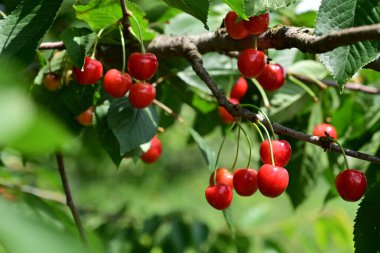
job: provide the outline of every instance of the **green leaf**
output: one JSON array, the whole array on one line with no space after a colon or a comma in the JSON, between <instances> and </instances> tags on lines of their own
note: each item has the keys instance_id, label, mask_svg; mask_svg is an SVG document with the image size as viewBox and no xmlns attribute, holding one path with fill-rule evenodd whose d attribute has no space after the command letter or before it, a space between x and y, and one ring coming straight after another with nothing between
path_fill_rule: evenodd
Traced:
<instances>
[{"instance_id":1,"label":"green leaf","mask_svg":"<svg viewBox=\"0 0 380 253\"><path fill-rule=\"evenodd\" d=\"M231 237L234 238L235 238L235 229L233 219L231 206L223 210L223 215L229 229L231 233Z\"/></svg>"},{"instance_id":2,"label":"green leaf","mask_svg":"<svg viewBox=\"0 0 380 253\"><path fill-rule=\"evenodd\" d=\"M97 35L88 28L78 28L74 27L65 30L60 36L61 40L63 41L68 55L74 65L81 69L84 64L84 59L86 55L88 55L90 50L97 39Z\"/></svg>"},{"instance_id":3,"label":"green leaf","mask_svg":"<svg viewBox=\"0 0 380 253\"><path fill-rule=\"evenodd\" d=\"M292 65L287 68L287 70L291 73L302 75L304 75L310 78L323 79L329 74L325 67L320 63L312 60L301 60L303 61L298 61Z\"/></svg>"},{"instance_id":4,"label":"green leaf","mask_svg":"<svg viewBox=\"0 0 380 253\"><path fill-rule=\"evenodd\" d=\"M4 19L0 21L0 57L5 57L8 61L12 60L16 60L25 64L29 64L33 59L36 51L44 35L48 31L54 20L63 1L64 0L28 0L19 5L15 11Z\"/></svg>"},{"instance_id":5,"label":"green leaf","mask_svg":"<svg viewBox=\"0 0 380 253\"><path fill-rule=\"evenodd\" d=\"M216 160L216 155L207 145L205 141L195 130L190 127L189 126L189 131L194 140L197 144L202 153L203 156L208 166L210 173L214 172Z\"/></svg>"},{"instance_id":6,"label":"green leaf","mask_svg":"<svg viewBox=\"0 0 380 253\"><path fill-rule=\"evenodd\" d=\"M208 28L207 21L209 6L209 1L203 0L162 0L165 2L170 6L181 10L200 20L204 25L207 30Z\"/></svg>"},{"instance_id":7,"label":"green leaf","mask_svg":"<svg viewBox=\"0 0 380 253\"><path fill-rule=\"evenodd\" d=\"M112 103L108 112L108 123L112 131L116 137L120 145L120 155L124 155L127 152L143 144L148 142L153 138L157 131L158 122L155 107L151 106L143 109L136 109L129 104L128 98L125 97L120 99L115 99Z\"/></svg>"},{"instance_id":8,"label":"green leaf","mask_svg":"<svg viewBox=\"0 0 380 253\"><path fill-rule=\"evenodd\" d=\"M380 209L380 204L379 200L380 190L380 180L374 185L368 189L363 199L359 205L355 220L354 231L354 235L355 253L373 253L380 252L380 229L380 215L379 217Z\"/></svg>"},{"instance_id":9,"label":"green leaf","mask_svg":"<svg viewBox=\"0 0 380 253\"><path fill-rule=\"evenodd\" d=\"M244 5L244 0L223 0L232 10L236 12L238 16L246 20L249 18L246 15Z\"/></svg>"},{"instance_id":10,"label":"green leaf","mask_svg":"<svg viewBox=\"0 0 380 253\"><path fill-rule=\"evenodd\" d=\"M252 0L244 0L245 4L245 12L248 17L255 16L263 13L277 10L277 9L286 7L299 1L297 0L268 0L264 1Z\"/></svg>"},{"instance_id":11,"label":"green leaf","mask_svg":"<svg viewBox=\"0 0 380 253\"><path fill-rule=\"evenodd\" d=\"M380 6L377 1L367 0L361 0L335 1L323 0L318 15L316 25L316 35L323 35L341 29L359 26L375 24L380 23ZM363 66L374 60L378 56L380 49L380 41L362 41L349 46L339 47L330 52L325 53L320 55L321 61L332 74L339 84L342 91L344 83L348 80Z\"/></svg>"}]
</instances>

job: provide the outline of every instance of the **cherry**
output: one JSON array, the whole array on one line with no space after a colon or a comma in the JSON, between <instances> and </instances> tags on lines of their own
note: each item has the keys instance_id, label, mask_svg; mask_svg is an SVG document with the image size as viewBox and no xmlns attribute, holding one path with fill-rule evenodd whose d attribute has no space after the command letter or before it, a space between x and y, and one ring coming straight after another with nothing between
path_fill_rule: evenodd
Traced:
<instances>
[{"instance_id":1,"label":"cherry","mask_svg":"<svg viewBox=\"0 0 380 253\"><path fill-rule=\"evenodd\" d=\"M257 174L256 170L252 169L238 169L234 172L233 179L233 185L235 190L239 195L244 196L249 196L253 194L257 191Z\"/></svg>"},{"instance_id":2,"label":"cherry","mask_svg":"<svg viewBox=\"0 0 380 253\"><path fill-rule=\"evenodd\" d=\"M240 77L236 82L231 91L230 96L232 98L236 99L240 101L245 95L248 89L248 84L245 78L244 77Z\"/></svg>"},{"instance_id":3,"label":"cherry","mask_svg":"<svg viewBox=\"0 0 380 253\"><path fill-rule=\"evenodd\" d=\"M352 169L348 169L340 172L337 176L335 180L335 186L339 194L343 199L347 201L354 202L360 199L364 194L366 190L367 182L365 174L361 171Z\"/></svg>"},{"instance_id":4,"label":"cherry","mask_svg":"<svg viewBox=\"0 0 380 253\"><path fill-rule=\"evenodd\" d=\"M85 57L85 62L83 67L83 71L75 66L73 68L73 73L75 81L79 84L87 85L96 83L101 77L103 73L103 68L102 63L98 61L89 57Z\"/></svg>"},{"instance_id":5,"label":"cherry","mask_svg":"<svg viewBox=\"0 0 380 253\"><path fill-rule=\"evenodd\" d=\"M269 24L269 20L270 16L269 13L265 13L260 15L251 17L250 16L249 21L245 21L245 20L242 21L245 28L250 34L255 35L259 35L263 33L267 30Z\"/></svg>"},{"instance_id":6,"label":"cherry","mask_svg":"<svg viewBox=\"0 0 380 253\"><path fill-rule=\"evenodd\" d=\"M269 91L273 91L277 90L282 87L285 82L286 73L285 72L284 68L279 64L267 64L261 74L257 76L257 79L260 84L265 90Z\"/></svg>"},{"instance_id":7,"label":"cherry","mask_svg":"<svg viewBox=\"0 0 380 253\"><path fill-rule=\"evenodd\" d=\"M46 89L50 91L55 91L59 89L60 87L61 82L60 81L60 77L58 74L51 72L45 75L43 79L43 84Z\"/></svg>"},{"instance_id":8,"label":"cherry","mask_svg":"<svg viewBox=\"0 0 380 253\"><path fill-rule=\"evenodd\" d=\"M156 94L156 89L151 84L145 83L136 83L132 85L132 86L129 93L129 101L133 107L141 109L144 108L148 106L152 103L155 98Z\"/></svg>"},{"instance_id":9,"label":"cherry","mask_svg":"<svg viewBox=\"0 0 380 253\"><path fill-rule=\"evenodd\" d=\"M143 161L146 163L154 163L160 156L162 152L162 145L160 140L159 140L157 135L155 135L151 141L151 145L149 149L140 157L142 161Z\"/></svg>"},{"instance_id":10,"label":"cherry","mask_svg":"<svg viewBox=\"0 0 380 253\"><path fill-rule=\"evenodd\" d=\"M119 70L115 69L110 69L105 75L103 81L103 87L106 93L115 98L122 97L128 92L132 84L132 79L128 73L126 73L122 74Z\"/></svg>"},{"instance_id":11,"label":"cherry","mask_svg":"<svg viewBox=\"0 0 380 253\"><path fill-rule=\"evenodd\" d=\"M222 183L227 185L232 189L234 188L233 179L233 174L232 174L225 168L217 168L216 171L216 180L215 180L217 185ZM214 172L210 175L209 183L212 187L214 184Z\"/></svg>"},{"instance_id":12,"label":"cherry","mask_svg":"<svg viewBox=\"0 0 380 253\"><path fill-rule=\"evenodd\" d=\"M258 171L257 177L257 181L258 187L261 193L265 196L273 198L278 196L282 194L285 190L289 182L289 176L287 170L283 168L278 166L274 166L270 164L264 164Z\"/></svg>"},{"instance_id":13,"label":"cherry","mask_svg":"<svg viewBox=\"0 0 380 253\"><path fill-rule=\"evenodd\" d=\"M234 117L223 107L219 107L219 115L221 119L224 123L229 124L233 122L234 121ZM239 104L239 101L233 98L230 98L229 101L234 104Z\"/></svg>"},{"instance_id":14,"label":"cherry","mask_svg":"<svg viewBox=\"0 0 380 253\"><path fill-rule=\"evenodd\" d=\"M246 49L240 53L237 64L238 64L238 68L241 74L244 76L248 78L253 78L257 76L262 73L265 67L266 63L266 57L264 53L260 51L253 49Z\"/></svg>"},{"instance_id":15,"label":"cherry","mask_svg":"<svg viewBox=\"0 0 380 253\"><path fill-rule=\"evenodd\" d=\"M247 29L244 26L242 21L236 22L236 20L238 17L238 15L233 11L229 11L231 12L228 12L225 18L225 25L227 32L231 38L236 39L242 39L249 35L249 33Z\"/></svg>"},{"instance_id":16,"label":"cherry","mask_svg":"<svg viewBox=\"0 0 380 253\"><path fill-rule=\"evenodd\" d=\"M138 80L144 81L149 79L154 76L157 70L158 66L158 61L156 56L152 53L133 53L129 56L128 61L128 71L132 77Z\"/></svg>"},{"instance_id":17,"label":"cherry","mask_svg":"<svg viewBox=\"0 0 380 253\"><path fill-rule=\"evenodd\" d=\"M85 111L79 114L76 118L76 119L80 124L84 126L88 126L92 125L93 121L93 113L94 109L92 106Z\"/></svg>"},{"instance_id":18,"label":"cherry","mask_svg":"<svg viewBox=\"0 0 380 253\"><path fill-rule=\"evenodd\" d=\"M273 151L274 161L276 166L283 167L287 164L290 159L292 152L292 150L290 144L285 140L271 140L272 147ZM264 164L271 164L270 147L269 142L270 141L266 140L261 143L260 148L260 157Z\"/></svg>"},{"instance_id":19,"label":"cherry","mask_svg":"<svg viewBox=\"0 0 380 253\"><path fill-rule=\"evenodd\" d=\"M316 125L313 130L313 135L321 137L325 137L326 136L325 132L327 132L332 138L337 139L338 137L337 131L336 130L334 126L330 124L325 123L321 123L317 125Z\"/></svg>"},{"instance_id":20,"label":"cherry","mask_svg":"<svg viewBox=\"0 0 380 253\"><path fill-rule=\"evenodd\" d=\"M227 185L222 183L214 186L208 186L205 192L206 199L209 204L216 209L221 210L228 208L232 201L233 194L232 193L232 189Z\"/></svg>"}]
</instances>

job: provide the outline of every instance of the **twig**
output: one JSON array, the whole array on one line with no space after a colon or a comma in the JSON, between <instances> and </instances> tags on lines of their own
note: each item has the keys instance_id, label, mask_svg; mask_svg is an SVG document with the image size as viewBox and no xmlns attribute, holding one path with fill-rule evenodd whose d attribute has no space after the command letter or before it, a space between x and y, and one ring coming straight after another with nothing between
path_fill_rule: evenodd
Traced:
<instances>
[{"instance_id":1,"label":"twig","mask_svg":"<svg viewBox=\"0 0 380 253\"><path fill-rule=\"evenodd\" d=\"M63 159L63 155L59 152L56 153L56 158L59 172L62 183L66 197L66 203L70 209L82 241L87 247L88 245L87 238L83 227L81 221L78 210L77 209L73 200L70 188L68 179L66 173Z\"/></svg>"},{"instance_id":2,"label":"twig","mask_svg":"<svg viewBox=\"0 0 380 253\"><path fill-rule=\"evenodd\" d=\"M167 106L159 101L155 99L153 100L153 104L157 105L159 107L176 119L178 122L183 123L187 125L186 121L172 110L172 109Z\"/></svg>"},{"instance_id":3,"label":"twig","mask_svg":"<svg viewBox=\"0 0 380 253\"><path fill-rule=\"evenodd\" d=\"M129 16L131 15L129 15L125 0L120 0L120 3L122 11L123 16L121 20L124 29L124 33L125 35L129 34L129 29L130 25Z\"/></svg>"}]
</instances>

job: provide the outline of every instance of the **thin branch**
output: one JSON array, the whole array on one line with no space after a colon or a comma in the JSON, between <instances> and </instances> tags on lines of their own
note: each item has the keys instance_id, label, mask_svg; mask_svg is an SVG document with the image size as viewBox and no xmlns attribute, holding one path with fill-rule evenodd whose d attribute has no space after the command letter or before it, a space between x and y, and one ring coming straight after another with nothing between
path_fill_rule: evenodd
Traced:
<instances>
[{"instance_id":1,"label":"thin branch","mask_svg":"<svg viewBox=\"0 0 380 253\"><path fill-rule=\"evenodd\" d=\"M39 50L43 50L60 49L64 49L65 47L63 41L60 41L56 42L44 42L40 44L39 49Z\"/></svg>"},{"instance_id":2,"label":"thin branch","mask_svg":"<svg viewBox=\"0 0 380 253\"><path fill-rule=\"evenodd\" d=\"M66 197L66 203L70 209L82 241L86 246L88 245L87 238L83 227L82 224L79 213L75 205L71 192L68 179L66 173L63 159L63 155L59 152L57 152L56 157L59 172L63 187Z\"/></svg>"},{"instance_id":3,"label":"thin branch","mask_svg":"<svg viewBox=\"0 0 380 253\"><path fill-rule=\"evenodd\" d=\"M127 7L126 2L125 0L120 0L120 3L122 11L123 16L121 20L124 30L124 34L129 34L130 21L129 18L130 15L129 15Z\"/></svg>"},{"instance_id":4,"label":"thin branch","mask_svg":"<svg viewBox=\"0 0 380 253\"><path fill-rule=\"evenodd\" d=\"M157 105L159 107L173 117L179 122L188 125L185 120L176 113L170 108L164 104L159 101L155 99L153 100L153 104Z\"/></svg>"}]
</instances>

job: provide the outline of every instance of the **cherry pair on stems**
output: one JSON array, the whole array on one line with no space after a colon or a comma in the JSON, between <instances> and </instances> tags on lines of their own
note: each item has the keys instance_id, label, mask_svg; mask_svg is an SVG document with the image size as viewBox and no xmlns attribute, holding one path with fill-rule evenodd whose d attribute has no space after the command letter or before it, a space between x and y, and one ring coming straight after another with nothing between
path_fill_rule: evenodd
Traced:
<instances>
[{"instance_id":1,"label":"cherry pair on stems","mask_svg":"<svg viewBox=\"0 0 380 253\"><path fill-rule=\"evenodd\" d=\"M249 35L259 35L265 32L269 25L269 17L270 19L269 12L261 15L250 17L248 21L244 20L241 20L237 22L238 16L233 10L227 13L224 21L227 32L229 36L236 40L243 39Z\"/></svg>"}]
</instances>

